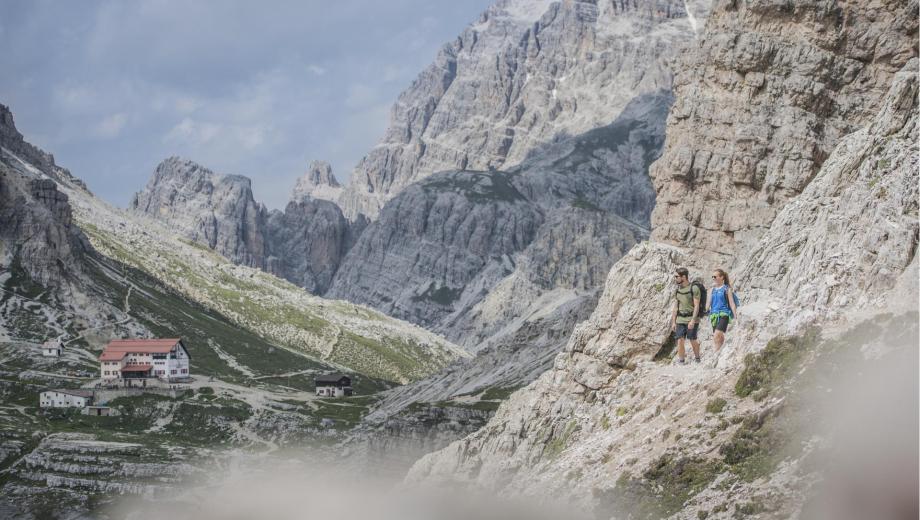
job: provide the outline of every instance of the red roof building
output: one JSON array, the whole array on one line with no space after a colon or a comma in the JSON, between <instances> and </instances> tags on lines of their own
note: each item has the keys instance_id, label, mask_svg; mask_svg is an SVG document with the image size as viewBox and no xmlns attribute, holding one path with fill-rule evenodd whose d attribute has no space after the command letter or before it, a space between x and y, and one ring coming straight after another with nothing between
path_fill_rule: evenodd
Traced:
<instances>
[{"instance_id":1,"label":"red roof building","mask_svg":"<svg viewBox=\"0 0 920 520\"><path fill-rule=\"evenodd\" d=\"M150 378L157 378L170 381L190 378L189 371L190 356L181 338L166 338L164 339L120 339L111 341L99 356L102 381L127 383L131 380Z\"/></svg>"}]
</instances>

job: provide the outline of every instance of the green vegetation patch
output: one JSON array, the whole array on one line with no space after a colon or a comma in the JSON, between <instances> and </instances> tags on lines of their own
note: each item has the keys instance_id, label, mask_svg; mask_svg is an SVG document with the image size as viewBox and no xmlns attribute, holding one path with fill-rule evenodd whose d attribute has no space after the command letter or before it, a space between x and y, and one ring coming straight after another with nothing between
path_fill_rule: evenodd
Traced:
<instances>
[{"instance_id":1,"label":"green vegetation patch","mask_svg":"<svg viewBox=\"0 0 920 520\"><path fill-rule=\"evenodd\" d=\"M508 172L493 170L487 172L467 170L437 176L422 182L424 191L452 191L461 193L469 200L475 202L513 202L527 199L512 183L513 174Z\"/></svg>"},{"instance_id":2,"label":"green vegetation patch","mask_svg":"<svg viewBox=\"0 0 920 520\"><path fill-rule=\"evenodd\" d=\"M577 422L575 420L571 420L559 434L550 438L544 449L544 456L550 459L556 458L560 454L567 448L571 439L578 428Z\"/></svg>"},{"instance_id":3,"label":"green vegetation patch","mask_svg":"<svg viewBox=\"0 0 920 520\"><path fill-rule=\"evenodd\" d=\"M725 399L717 397L709 401L706 406L706 412L710 414L718 414L722 412L728 402Z\"/></svg>"},{"instance_id":4,"label":"green vegetation patch","mask_svg":"<svg viewBox=\"0 0 920 520\"><path fill-rule=\"evenodd\" d=\"M602 211L600 207L593 203L589 200L580 196L575 199L571 201L571 206L575 208L582 209L590 211L598 212Z\"/></svg>"},{"instance_id":5,"label":"green vegetation patch","mask_svg":"<svg viewBox=\"0 0 920 520\"><path fill-rule=\"evenodd\" d=\"M774 389L789 380L790 376L801 369L801 363L808 352L814 349L820 338L820 329L812 328L800 336L787 336L775 338L769 342L763 350L754 354L748 354L744 360L745 367L735 386L735 393L740 397L746 397L759 390L766 390L758 394L761 399Z\"/></svg>"},{"instance_id":6,"label":"green vegetation patch","mask_svg":"<svg viewBox=\"0 0 920 520\"><path fill-rule=\"evenodd\" d=\"M748 482L760 477L765 477L770 474L784 457L786 444L794 433L793 429L798 425L788 422L788 417L759 417L755 415L746 416L730 440L719 447L719 453L732 472Z\"/></svg>"},{"instance_id":7,"label":"green vegetation patch","mask_svg":"<svg viewBox=\"0 0 920 520\"><path fill-rule=\"evenodd\" d=\"M604 502L620 515L641 519L660 519L671 515L681 509L688 500L710 485L723 470L723 464L717 460L710 460L700 457L677 457L666 453L654 463L638 478L625 473L619 478L613 491Z\"/></svg>"},{"instance_id":8,"label":"green vegetation patch","mask_svg":"<svg viewBox=\"0 0 920 520\"><path fill-rule=\"evenodd\" d=\"M453 288L446 286L435 288L435 282L432 282L423 294L412 297L412 301L431 301L444 306L448 306L460 298L463 292L464 288Z\"/></svg>"}]
</instances>

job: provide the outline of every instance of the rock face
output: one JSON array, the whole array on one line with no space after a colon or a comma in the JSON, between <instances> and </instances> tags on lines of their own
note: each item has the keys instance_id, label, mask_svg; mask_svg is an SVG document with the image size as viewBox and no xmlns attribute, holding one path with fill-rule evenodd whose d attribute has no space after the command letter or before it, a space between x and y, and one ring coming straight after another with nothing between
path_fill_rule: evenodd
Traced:
<instances>
[{"instance_id":1,"label":"rock face","mask_svg":"<svg viewBox=\"0 0 920 520\"><path fill-rule=\"evenodd\" d=\"M323 294L327 289L343 257L353 242L352 228L334 203L324 200L313 199L308 195L290 201L283 213L276 210L270 213L267 224L267 238L270 254L266 268L314 294Z\"/></svg>"},{"instance_id":2,"label":"rock face","mask_svg":"<svg viewBox=\"0 0 920 520\"><path fill-rule=\"evenodd\" d=\"M534 150L568 136L575 136L612 122L635 95L671 88L667 61L677 46L695 34L696 26L707 16L708 2L661 0L648 4L608 1L575 1L565 2L502 0L491 7L455 40L444 47L435 60L398 99L391 112L390 126L381 142L358 164L339 202L350 220L362 213L375 220L384 204L411 183L443 170L506 170L522 162Z\"/></svg>"},{"instance_id":3,"label":"rock face","mask_svg":"<svg viewBox=\"0 0 920 520\"><path fill-rule=\"evenodd\" d=\"M86 186L83 181L72 176L68 170L57 165L52 154L48 153L25 141L21 133L16 129L12 112L6 105L0 104L0 144L14 164L13 168L26 168L28 164L39 169L53 178L73 184L85 190Z\"/></svg>"},{"instance_id":4,"label":"rock face","mask_svg":"<svg viewBox=\"0 0 920 520\"><path fill-rule=\"evenodd\" d=\"M366 220L359 218L352 224L345 220L338 206L326 199L334 199L336 191L341 189L327 163L313 162L307 174L298 181L291 199L284 212L274 210L270 212L253 198L250 178L237 175L219 175L195 162L171 156L159 165L144 190L136 194L130 205L130 209L164 222L178 229L181 235L214 250L235 263L261 269L284 278L318 295L326 291L343 257L366 225Z\"/></svg>"},{"instance_id":5,"label":"rock face","mask_svg":"<svg viewBox=\"0 0 920 520\"><path fill-rule=\"evenodd\" d=\"M324 161L313 161L310 164L306 173L297 182L292 193L291 200L297 202L306 197L331 201L336 201L340 196L342 189L341 185L334 176L330 164Z\"/></svg>"},{"instance_id":6,"label":"rock face","mask_svg":"<svg viewBox=\"0 0 920 520\"><path fill-rule=\"evenodd\" d=\"M234 262L252 267L263 268L266 264L265 230L267 217L265 208L254 201L249 178L236 175L219 175L193 162L176 157L170 157L159 164L145 189L135 195L130 204L130 209L154 217L174 227L183 235L216 251Z\"/></svg>"},{"instance_id":7,"label":"rock face","mask_svg":"<svg viewBox=\"0 0 920 520\"><path fill-rule=\"evenodd\" d=\"M80 264L77 260L87 248L85 239L77 228L72 226L71 211L67 195L59 191L55 179L72 180L69 172L55 165L53 157L25 141L14 125L12 115L6 106L0 105L0 203L0 264L8 266L15 261L23 267L32 279L40 283L75 277L80 273ZM48 174L34 167L31 161L38 161Z\"/></svg>"},{"instance_id":8,"label":"rock face","mask_svg":"<svg viewBox=\"0 0 920 520\"><path fill-rule=\"evenodd\" d=\"M426 453L440 449L457 439L474 432L483 426L491 416L493 411L475 408L455 403L445 403L437 405L416 405L409 409L389 415L382 422L366 423L351 431L343 451L343 458L346 463L354 466L354 470L365 474L372 471L391 477L400 478L417 458Z\"/></svg>"},{"instance_id":9,"label":"rock face","mask_svg":"<svg viewBox=\"0 0 920 520\"><path fill-rule=\"evenodd\" d=\"M907 312L906 323L872 333L887 337L917 328L918 169L916 3L884 2L874 7L874 16L862 4L813 2L795 4L719 2L695 54L685 58L668 130L666 152L652 170L660 199L652 220L652 242L637 246L613 266L594 315L577 327L551 370L509 398L484 429L416 463L407 480L458 479L506 493L565 496L592 508L610 493L622 504L643 496L664 510L638 517L728 517L745 509L735 501L755 498L777 517L797 516L819 474L802 462L811 448L798 442L792 459L759 447L782 464L767 466L759 480L738 478L748 437L760 445L769 433L758 429L780 409L783 400L745 397L736 384L748 364L780 344L775 338L821 324L832 338L860 319L869 325L881 311ZM687 367L668 363L670 275L679 264L698 272L734 256L735 264L726 264L743 299L742 319L729 330L729 342L719 356L712 353L710 327L702 328L705 364ZM876 346L852 330L840 338L857 342L846 349L864 362ZM701 203L722 193L733 193L737 211ZM717 396L728 415L706 411ZM882 350L899 344L884 339ZM675 431L689 439L676 443ZM806 369L813 356L801 360ZM673 479L687 477L688 486Z\"/></svg>"},{"instance_id":10,"label":"rock face","mask_svg":"<svg viewBox=\"0 0 920 520\"><path fill-rule=\"evenodd\" d=\"M368 304L385 312L437 330L471 347L483 347L479 344L517 318L537 311L528 307L543 296L556 290L554 306L599 286L613 261L646 235L649 216L654 199L646 171L661 147L664 122L670 100L665 92L637 97L616 122L538 151L520 166L507 170L441 172L411 185L385 206L380 218L369 226L346 257L329 292L330 296ZM540 301L544 312L551 301Z\"/></svg>"},{"instance_id":11,"label":"rock face","mask_svg":"<svg viewBox=\"0 0 920 520\"><path fill-rule=\"evenodd\" d=\"M412 185L386 205L379 221L373 222L346 259L329 294L370 303L389 313L401 312L477 351L475 359L459 361L435 376L389 391L365 420L376 423L417 401L439 401L489 388L523 387L552 366L553 357L563 347L576 323L588 317L596 304L600 288L612 263L645 236L653 196L646 170L660 148L669 97L661 93L635 99L616 122L547 148L510 171L440 173ZM461 206L460 215L469 220L485 214L479 221L455 223L439 205L447 201ZM517 226L527 215L527 233L495 232L494 226ZM450 241L454 230L465 230L478 241L473 243ZM389 215L390 208L406 208L405 214ZM513 242L488 243L496 236Z\"/></svg>"},{"instance_id":12,"label":"rock face","mask_svg":"<svg viewBox=\"0 0 920 520\"><path fill-rule=\"evenodd\" d=\"M773 221L782 206L804 190L842 137L864 126L876 113L893 76L916 52L916 2L808 2L793 6L771 1L759 1L739 5L721 2L707 23L708 37L700 40L693 52L684 53L674 80L675 102L669 122L667 143L663 156L651 171L659 198L653 218L653 239L665 242L688 245L708 251L714 260L727 260L748 251Z\"/></svg>"}]
</instances>

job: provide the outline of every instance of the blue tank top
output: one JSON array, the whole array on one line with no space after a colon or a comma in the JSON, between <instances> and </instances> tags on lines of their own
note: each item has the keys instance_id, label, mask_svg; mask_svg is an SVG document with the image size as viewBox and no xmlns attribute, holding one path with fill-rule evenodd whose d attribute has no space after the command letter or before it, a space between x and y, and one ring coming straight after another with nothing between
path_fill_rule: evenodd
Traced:
<instances>
[{"instance_id":1,"label":"blue tank top","mask_svg":"<svg viewBox=\"0 0 920 520\"><path fill-rule=\"evenodd\" d=\"M711 289L711 295L712 295L710 307L710 314L716 314L720 312L723 312L730 315L732 314L730 307L727 300L727 285L723 285L719 287Z\"/></svg>"}]
</instances>

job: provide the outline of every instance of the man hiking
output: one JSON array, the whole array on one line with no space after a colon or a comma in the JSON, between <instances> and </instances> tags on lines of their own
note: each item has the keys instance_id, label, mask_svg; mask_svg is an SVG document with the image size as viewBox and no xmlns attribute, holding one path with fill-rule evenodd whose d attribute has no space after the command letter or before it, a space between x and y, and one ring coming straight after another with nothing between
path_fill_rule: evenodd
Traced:
<instances>
[{"instance_id":1,"label":"man hiking","mask_svg":"<svg viewBox=\"0 0 920 520\"><path fill-rule=\"evenodd\" d=\"M728 274L724 270L716 269L712 274L713 288L709 290L707 305L709 312L710 320L714 330L715 352L719 352L725 342L725 334L730 323L739 317L737 307L737 298L734 294Z\"/></svg>"},{"instance_id":2,"label":"man hiking","mask_svg":"<svg viewBox=\"0 0 920 520\"><path fill-rule=\"evenodd\" d=\"M674 279L678 286L675 295L675 303L672 308L671 327L678 346L677 360L679 364L685 364L685 339L690 340L696 362L700 362L700 343L697 337L699 326L699 319L701 312L701 301L703 293L699 282L691 283L689 279L689 271L682 267L675 270Z\"/></svg>"}]
</instances>

